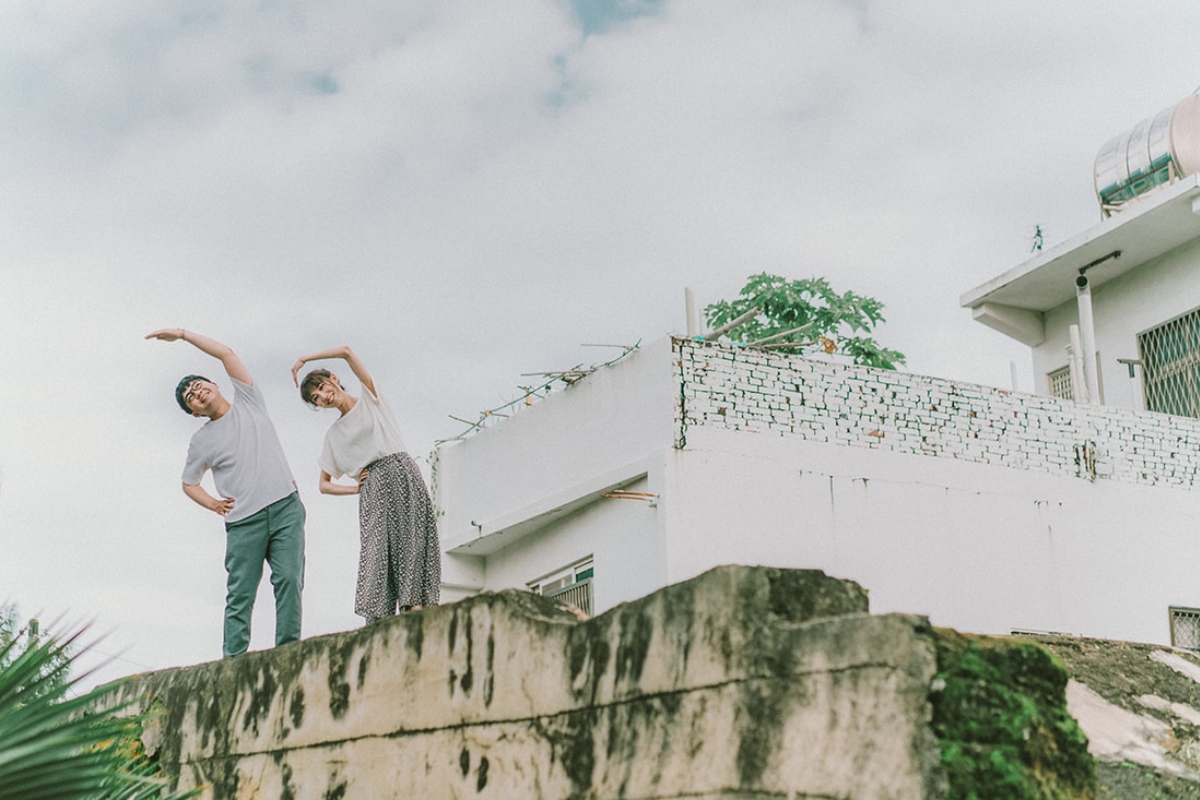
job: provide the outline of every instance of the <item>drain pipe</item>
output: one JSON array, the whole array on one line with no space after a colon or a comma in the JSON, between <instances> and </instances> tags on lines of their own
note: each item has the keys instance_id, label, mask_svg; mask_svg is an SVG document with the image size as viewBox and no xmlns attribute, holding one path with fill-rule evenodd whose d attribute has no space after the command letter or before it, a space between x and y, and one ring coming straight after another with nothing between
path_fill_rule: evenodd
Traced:
<instances>
[{"instance_id":1,"label":"drain pipe","mask_svg":"<svg viewBox=\"0 0 1200 800\"><path fill-rule=\"evenodd\" d=\"M1087 389L1082 370L1082 360L1080 355L1082 351L1079 329L1078 325L1073 324L1068 326L1069 343L1066 348L1073 401L1079 403L1088 402Z\"/></svg>"},{"instance_id":2,"label":"drain pipe","mask_svg":"<svg viewBox=\"0 0 1200 800\"><path fill-rule=\"evenodd\" d=\"M1099 404L1099 391L1094 326L1091 295L1089 281L1085 274L1080 274L1075 278L1080 334L1082 349L1080 353L1088 398L1089 403Z\"/></svg>"}]
</instances>

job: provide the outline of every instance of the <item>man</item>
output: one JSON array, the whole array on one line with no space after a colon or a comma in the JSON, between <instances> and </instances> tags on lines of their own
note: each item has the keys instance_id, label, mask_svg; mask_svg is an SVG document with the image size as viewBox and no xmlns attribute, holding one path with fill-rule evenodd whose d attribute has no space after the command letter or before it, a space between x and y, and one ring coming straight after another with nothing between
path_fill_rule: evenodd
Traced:
<instances>
[{"instance_id":1,"label":"man","mask_svg":"<svg viewBox=\"0 0 1200 800\"><path fill-rule=\"evenodd\" d=\"M228 658L245 652L249 646L251 615L265 560L270 566L276 604L276 646L299 640L301 628L301 594L303 583L305 509L301 503L294 480L261 393L243 362L229 347L210 338L180 329L163 329L144 337L169 342L182 340L220 361L233 384L234 400L226 400L215 383L202 376L188 375L176 386L176 400L186 413L209 420L192 436L182 477L183 491L191 500L223 517L227 535L225 565L228 576L224 628L223 655ZM207 470L211 470L219 497L213 497L199 484Z\"/></svg>"}]
</instances>

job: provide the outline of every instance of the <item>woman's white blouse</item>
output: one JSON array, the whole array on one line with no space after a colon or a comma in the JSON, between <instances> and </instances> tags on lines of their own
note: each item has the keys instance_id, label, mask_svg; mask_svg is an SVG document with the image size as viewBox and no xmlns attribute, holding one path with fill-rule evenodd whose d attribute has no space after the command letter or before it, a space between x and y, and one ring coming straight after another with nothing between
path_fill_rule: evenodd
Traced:
<instances>
[{"instance_id":1,"label":"woman's white blouse","mask_svg":"<svg viewBox=\"0 0 1200 800\"><path fill-rule=\"evenodd\" d=\"M334 423L327 432L319 462L320 468L335 479L345 475L356 478L364 467L383 456L406 451L396 419L382 396L377 397L364 385L362 395L352 409Z\"/></svg>"}]
</instances>

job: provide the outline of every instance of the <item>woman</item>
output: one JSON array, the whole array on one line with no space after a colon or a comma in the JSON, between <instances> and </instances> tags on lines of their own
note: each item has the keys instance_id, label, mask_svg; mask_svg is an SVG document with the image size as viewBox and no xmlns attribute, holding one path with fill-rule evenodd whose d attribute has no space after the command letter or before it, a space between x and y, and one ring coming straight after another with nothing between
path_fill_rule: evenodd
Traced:
<instances>
[{"instance_id":1,"label":"woman","mask_svg":"<svg viewBox=\"0 0 1200 800\"><path fill-rule=\"evenodd\" d=\"M336 409L341 414L328 431L320 458L319 491L327 495L359 495L360 557L354 611L369 622L401 612L439 603L440 557L435 514L423 479L413 459L405 451L397 422L361 360L348 345L320 351L297 359L291 372L305 402L319 409ZM362 397L354 397L344 390L335 374L323 369L313 370L300 382L298 372L309 361L342 358L363 387ZM355 476L356 484L335 483L342 475Z\"/></svg>"}]
</instances>

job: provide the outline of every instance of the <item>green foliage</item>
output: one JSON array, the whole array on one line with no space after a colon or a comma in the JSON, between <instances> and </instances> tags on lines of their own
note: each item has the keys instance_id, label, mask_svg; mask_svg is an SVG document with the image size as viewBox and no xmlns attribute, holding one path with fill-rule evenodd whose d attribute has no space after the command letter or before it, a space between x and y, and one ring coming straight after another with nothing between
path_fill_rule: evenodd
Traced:
<instances>
[{"instance_id":1,"label":"green foliage","mask_svg":"<svg viewBox=\"0 0 1200 800\"><path fill-rule=\"evenodd\" d=\"M37 623L34 619L21 624L18 606L13 603L0 604L0 670L4 670L16 657L30 648L35 646L43 639L37 631ZM70 653L68 648L59 648L42 669L44 675L57 674L63 681L69 673ZM40 684L36 691L40 693L48 692L52 683Z\"/></svg>"},{"instance_id":2,"label":"green foliage","mask_svg":"<svg viewBox=\"0 0 1200 800\"><path fill-rule=\"evenodd\" d=\"M146 800L163 797L164 780L154 776L155 766L142 757L134 740L145 717L128 713L128 708L119 705L102 708L97 703L116 686L100 688L79 696L68 696L82 678L70 678L70 649L80 637L81 630L60 642L51 636L25 644L17 637L10 637L0 648L0 800ZM178 799L195 796L194 792L169 796Z\"/></svg>"},{"instance_id":3,"label":"green foliage","mask_svg":"<svg viewBox=\"0 0 1200 800\"><path fill-rule=\"evenodd\" d=\"M825 279L787 280L779 276L762 273L750 277L737 298L732 301L720 301L704 308L705 318L710 329L720 328L756 307L762 310L761 314L732 331L738 340L751 344L770 339L762 344L789 354L821 350L828 354L839 353L852 359L854 363L894 370L905 362L904 354L882 347L870 337L855 334L871 332L877 324L884 321L881 302L849 291L838 295Z\"/></svg>"},{"instance_id":4,"label":"green foliage","mask_svg":"<svg viewBox=\"0 0 1200 800\"><path fill-rule=\"evenodd\" d=\"M949 799L966 800L1000 797L1016 800L1077 800L1094 796L1094 763L1087 751L1087 739L1066 709L1065 696L1067 673L1061 662L1049 651L1033 643L1002 638L966 636L949 630L937 629L938 690L932 693L933 728L941 746L942 764L949 780Z\"/></svg>"}]
</instances>

